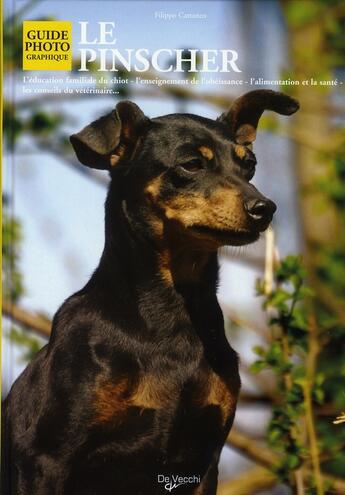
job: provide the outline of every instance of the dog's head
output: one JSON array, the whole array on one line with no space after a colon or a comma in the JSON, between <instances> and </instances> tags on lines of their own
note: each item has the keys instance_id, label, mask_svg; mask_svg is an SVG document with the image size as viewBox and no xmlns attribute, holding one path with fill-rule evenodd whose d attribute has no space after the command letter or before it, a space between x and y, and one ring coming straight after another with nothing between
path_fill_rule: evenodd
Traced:
<instances>
[{"instance_id":1,"label":"dog's head","mask_svg":"<svg viewBox=\"0 0 345 495\"><path fill-rule=\"evenodd\" d=\"M268 226L276 209L276 205L260 193L251 183L256 168L256 159L251 146L255 139L258 122L264 110L271 110L284 115L290 115L297 111L299 106L295 99L281 93L265 90L258 90L250 92L235 100L230 109L219 117L216 121L189 114L174 114L152 119L147 118L135 103L123 101L111 113L90 124L78 133L71 136L71 142L80 162L90 167L110 170L113 180L121 178L122 196L129 211L144 212L152 228L152 234L158 238L172 231L194 243L196 247L213 250L223 245L242 245L255 241Z\"/></svg>"}]
</instances>

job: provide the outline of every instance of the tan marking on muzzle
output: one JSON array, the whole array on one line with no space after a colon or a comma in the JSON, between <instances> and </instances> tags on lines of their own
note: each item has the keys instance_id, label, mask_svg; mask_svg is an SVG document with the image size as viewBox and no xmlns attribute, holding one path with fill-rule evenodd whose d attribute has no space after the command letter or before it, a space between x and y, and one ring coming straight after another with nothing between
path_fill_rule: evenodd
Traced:
<instances>
[{"instance_id":1,"label":"tan marking on muzzle","mask_svg":"<svg viewBox=\"0 0 345 495\"><path fill-rule=\"evenodd\" d=\"M202 194L191 194L180 196L173 198L166 204L162 205L165 211L166 218L170 220L175 220L182 224L186 228L198 225L206 226L211 228L225 230L240 230L246 227L246 216L239 192L234 189L223 187L219 187L209 198L205 198Z\"/></svg>"}]
</instances>

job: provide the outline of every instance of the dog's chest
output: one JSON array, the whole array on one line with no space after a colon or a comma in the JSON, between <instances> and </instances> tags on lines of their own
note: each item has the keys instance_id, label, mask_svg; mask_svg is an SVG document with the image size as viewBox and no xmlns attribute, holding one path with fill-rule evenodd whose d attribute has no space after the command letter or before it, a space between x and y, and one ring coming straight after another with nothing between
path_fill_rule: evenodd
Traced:
<instances>
[{"instance_id":1,"label":"dog's chest","mask_svg":"<svg viewBox=\"0 0 345 495\"><path fill-rule=\"evenodd\" d=\"M233 415L236 405L239 383L237 371L234 367L225 373L219 374L205 363L201 367L188 376L181 378L181 370L168 373L143 373L137 377L124 377L114 380L100 379L95 390L92 406L92 423L97 424L102 424L115 427L126 422L126 419L136 413L139 421L145 411L152 411L160 415L161 413L169 415L169 423L174 424L179 422L184 415L195 416L201 421L211 411L219 427L225 427L229 419Z\"/></svg>"}]
</instances>

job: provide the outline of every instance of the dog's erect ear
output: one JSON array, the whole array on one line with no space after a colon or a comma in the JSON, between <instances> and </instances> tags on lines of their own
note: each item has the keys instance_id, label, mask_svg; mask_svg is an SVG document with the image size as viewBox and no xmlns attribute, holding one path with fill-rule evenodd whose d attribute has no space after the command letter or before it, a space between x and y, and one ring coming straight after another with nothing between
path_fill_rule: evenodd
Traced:
<instances>
[{"instance_id":1,"label":"dog's erect ear","mask_svg":"<svg viewBox=\"0 0 345 495\"><path fill-rule=\"evenodd\" d=\"M122 157L128 156L135 145L145 122L149 121L137 105L128 101L119 102L113 111L88 125L79 132L70 136L70 141L79 160L83 164L92 168L103 169L110 169L119 162Z\"/></svg>"},{"instance_id":2,"label":"dog's erect ear","mask_svg":"<svg viewBox=\"0 0 345 495\"><path fill-rule=\"evenodd\" d=\"M299 104L296 100L285 94L270 90L254 90L236 99L231 106L229 110L221 115L217 120L226 124L230 127L231 139L239 144L250 144L256 139L256 131L259 120L262 114L266 110L270 110L283 115L290 115L296 112L299 108Z\"/></svg>"}]
</instances>

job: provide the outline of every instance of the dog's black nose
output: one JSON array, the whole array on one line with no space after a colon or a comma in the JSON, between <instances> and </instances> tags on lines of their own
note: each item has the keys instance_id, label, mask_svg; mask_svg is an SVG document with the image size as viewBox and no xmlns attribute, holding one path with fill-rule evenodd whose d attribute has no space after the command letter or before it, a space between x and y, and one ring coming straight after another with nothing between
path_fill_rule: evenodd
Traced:
<instances>
[{"instance_id":1,"label":"dog's black nose","mask_svg":"<svg viewBox=\"0 0 345 495\"><path fill-rule=\"evenodd\" d=\"M277 208L274 202L270 200L257 199L253 199L248 201L245 205L247 213L253 220L260 221L269 221L272 219L273 215Z\"/></svg>"}]
</instances>

